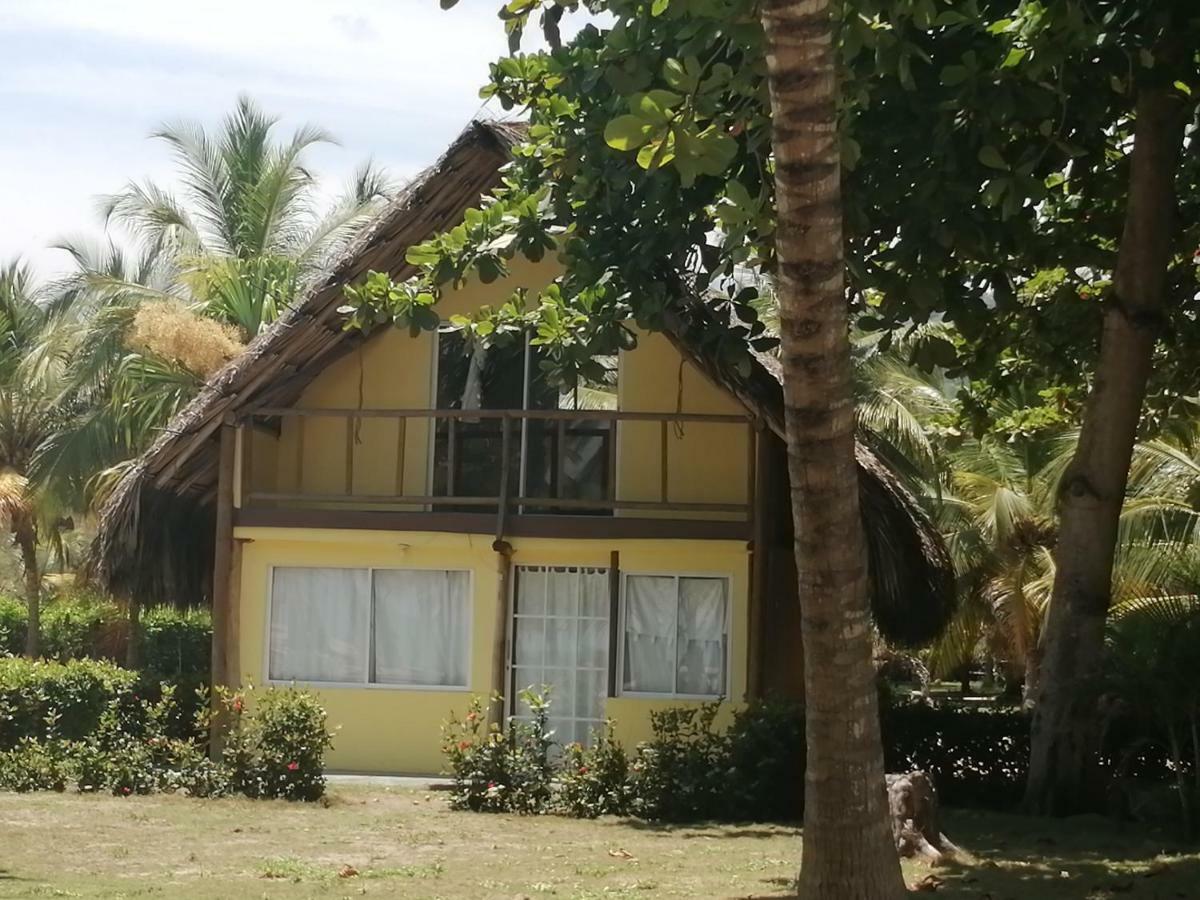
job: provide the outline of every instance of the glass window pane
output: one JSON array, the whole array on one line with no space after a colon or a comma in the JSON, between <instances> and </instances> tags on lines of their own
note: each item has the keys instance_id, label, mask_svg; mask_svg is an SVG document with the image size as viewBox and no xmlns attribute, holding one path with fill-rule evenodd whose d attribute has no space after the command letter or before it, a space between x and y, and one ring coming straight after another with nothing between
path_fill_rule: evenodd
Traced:
<instances>
[{"instance_id":1,"label":"glass window pane","mask_svg":"<svg viewBox=\"0 0 1200 900\"><path fill-rule=\"evenodd\" d=\"M675 627L676 603L675 581L674 577L631 575L626 578L623 688L632 692L673 693L676 655L676 631Z\"/></svg>"},{"instance_id":2,"label":"glass window pane","mask_svg":"<svg viewBox=\"0 0 1200 900\"><path fill-rule=\"evenodd\" d=\"M552 616L576 616L578 608L578 595L580 587L580 576L577 570L565 569L551 569L548 573L548 590L546 598L546 614Z\"/></svg>"},{"instance_id":3,"label":"glass window pane","mask_svg":"<svg viewBox=\"0 0 1200 900\"><path fill-rule=\"evenodd\" d=\"M545 601L547 586L547 574L544 569L532 567L517 567L517 591L515 611L517 615L542 615L545 611Z\"/></svg>"},{"instance_id":4,"label":"glass window pane","mask_svg":"<svg viewBox=\"0 0 1200 900\"><path fill-rule=\"evenodd\" d=\"M268 672L271 680L350 683L363 683L365 679L370 610L369 572L364 569L283 567L274 569L272 581Z\"/></svg>"},{"instance_id":5,"label":"glass window pane","mask_svg":"<svg viewBox=\"0 0 1200 900\"><path fill-rule=\"evenodd\" d=\"M575 666L576 642L576 620L563 618L550 618L546 620L545 657L545 666L566 668Z\"/></svg>"},{"instance_id":6,"label":"glass window pane","mask_svg":"<svg viewBox=\"0 0 1200 900\"><path fill-rule=\"evenodd\" d=\"M678 666L677 693L716 696L725 694L725 658L726 604L724 579L685 577L679 581L678 652Z\"/></svg>"},{"instance_id":7,"label":"glass window pane","mask_svg":"<svg viewBox=\"0 0 1200 900\"><path fill-rule=\"evenodd\" d=\"M376 683L427 686L467 687L468 683L470 628L470 602L467 572L407 570L377 570L374 574L375 624L374 679Z\"/></svg>"}]
</instances>

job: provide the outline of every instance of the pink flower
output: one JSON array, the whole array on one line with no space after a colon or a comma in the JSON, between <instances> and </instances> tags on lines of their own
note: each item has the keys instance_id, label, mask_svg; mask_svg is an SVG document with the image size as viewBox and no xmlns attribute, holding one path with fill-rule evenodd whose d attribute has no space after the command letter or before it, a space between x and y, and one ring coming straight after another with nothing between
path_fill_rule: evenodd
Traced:
<instances>
[{"instance_id":1,"label":"pink flower","mask_svg":"<svg viewBox=\"0 0 1200 900\"><path fill-rule=\"evenodd\" d=\"M120 788L123 795L128 795L131 793L131 789L128 786Z\"/></svg>"},{"instance_id":2,"label":"pink flower","mask_svg":"<svg viewBox=\"0 0 1200 900\"><path fill-rule=\"evenodd\" d=\"M458 747L460 751L464 751L470 748L470 742L465 740L464 740L459 743Z\"/></svg>"},{"instance_id":3,"label":"pink flower","mask_svg":"<svg viewBox=\"0 0 1200 900\"><path fill-rule=\"evenodd\" d=\"M289 771L297 771L299 768L299 764L293 761L288 763L286 767Z\"/></svg>"},{"instance_id":4,"label":"pink flower","mask_svg":"<svg viewBox=\"0 0 1200 900\"><path fill-rule=\"evenodd\" d=\"M588 771L588 767L586 766L580 766L579 769L579 774L583 775L587 773Z\"/></svg>"}]
</instances>

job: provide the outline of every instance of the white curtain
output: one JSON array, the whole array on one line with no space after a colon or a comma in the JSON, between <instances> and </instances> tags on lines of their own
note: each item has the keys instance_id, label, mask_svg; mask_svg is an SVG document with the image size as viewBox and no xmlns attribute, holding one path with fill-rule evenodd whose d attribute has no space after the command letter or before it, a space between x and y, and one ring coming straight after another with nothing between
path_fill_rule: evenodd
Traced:
<instances>
[{"instance_id":1,"label":"white curtain","mask_svg":"<svg viewBox=\"0 0 1200 900\"><path fill-rule=\"evenodd\" d=\"M625 645L623 686L626 691L673 694L676 656L676 578L667 576L629 575L626 580L624 641Z\"/></svg>"},{"instance_id":2,"label":"white curtain","mask_svg":"<svg viewBox=\"0 0 1200 900\"><path fill-rule=\"evenodd\" d=\"M726 610L725 583L724 579L683 577L679 579L678 645L678 668L676 694L718 696L725 694L725 660Z\"/></svg>"},{"instance_id":3,"label":"white curtain","mask_svg":"<svg viewBox=\"0 0 1200 900\"><path fill-rule=\"evenodd\" d=\"M313 568L290 567L274 569L271 596L269 674L271 680L358 683L365 681L370 615L369 572L363 569Z\"/></svg>"},{"instance_id":4,"label":"white curtain","mask_svg":"<svg viewBox=\"0 0 1200 900\"><path fill-rule=\"evenodd\" d=\"M467 573L455 571L377 570L374 574L374 682L386 684L467 687L470 632L470 602Z\"/></svg>"}]
</instances>

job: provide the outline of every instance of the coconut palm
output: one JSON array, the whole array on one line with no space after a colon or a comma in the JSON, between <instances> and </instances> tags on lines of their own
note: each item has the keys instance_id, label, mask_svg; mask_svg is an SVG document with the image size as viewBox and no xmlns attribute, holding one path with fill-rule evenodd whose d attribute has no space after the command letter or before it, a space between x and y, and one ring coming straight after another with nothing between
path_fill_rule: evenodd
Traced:
<instances>
[{"instance_id":1,"label":"coconut palm","mask_svg":"<svg viewBox=\"0 0 1200 900\"><path fill-rule=\"evenodd\" d=\"M0 268L0 521L10 532L22 558L28 614L26 653L33 658L39 652L41 575L38 559L39 536L56 535L63 504L58 485L38 477L38 459L49 440L73 418L70 400L64 401L64 377L74 345L73 331L63 308L42 302L29 270L17 262Z\"/></svg>"},{"instance_id":2,"label":"coconut palm","mask_svg":"<svg viewBox=\"0 0 1200 900\"><path fill-rule=\"evenodd\" d=\"M311 272L322 270L378 210L391 191L386 176L369 163L362 165L345 193L323 210L318 201L318 183L303 158L313 146L335 142L330 133L311 125L302 126L286 142L275 143L272 133L278 120L266 114L244 95L215 134L192 122L168 123L153 135L171 146L179 166L182 191L179 195L151 182L131 183L115 195L102 198L101 209L107 221L123 227L138 239L144 252L173 267L175 295L200 306L205 313L239 328L243 341L252 338L294 300L299 286Z\"/></svg>"},{"instance_id":3,"label":"coconut palm","mask_svg":"<svg viewBox=\"0 0 1200 900\"><path fill-rule=\"evenodd\" d=\"M88 400L74 420L75 430L60 431L44 449L45 464L60 473L71 472L82 485L81 501L98 499L114 483L124 461L137 454L218 368L294 302L306 278L327 265L378 211L392 190L383 174L369 163L360 167L344 194L323 208L319 201L319 185L303 159L310 148L333 139L322 129L304 125L283 143L272 139L277 122L244 96L218 129L211 133L195 123L166 124L154 136L170 144L179 164L181 191L177 194L151 182L130 183L121 191L100 201L105 220L134 237L133 246L75 238L57 244L72 256L73 271L54 285L52 304L84 331L65 377L72 396Z\"/></svg>"}]
</instances>

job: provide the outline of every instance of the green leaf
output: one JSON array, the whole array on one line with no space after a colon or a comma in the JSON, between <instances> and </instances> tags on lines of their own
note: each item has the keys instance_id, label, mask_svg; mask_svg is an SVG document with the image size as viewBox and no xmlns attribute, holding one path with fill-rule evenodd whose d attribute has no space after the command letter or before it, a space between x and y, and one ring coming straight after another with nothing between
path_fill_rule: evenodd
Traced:
<instances>
[{"instance_id":1,"label":"green leaf","mask_svg":"<svg viewBox=\"0 0 1200 900\"><path fill-rule=\"evenodd\" d=\"M426 243L413 245L408 248L405 255L406 262L415 266L424 266L431 265L437 262L441 255L435 246Z\"/></svg>"},{"instance_id":2,"label":"green leaf","mask_svg":"<svg viewBox=\"0 0 1200 900\"><path fill-rule=\"evenodd\" d=\"M1176 80L1172 83L1176 90L1189 97L1192 95L1191 87L1183 81Z\"/></svg>"},{"instance_id":3,"label":"green leaf","mask_svg":"<svg viewBox=\"0 0 1200 900\"><path fill-rule=\"evenodd\" d=\"M682 91L690 91L695 85L694 79L690 78L683 64L678 59L670 58L663 63L663 79L672 88Z\"/></svg>"},{"instance_id":4,"label":"green leaf","mask_svg":"<svg viewBox=\"0 0 1200 900\"><path fill-rule=\"evenodd\" d=\"M670 0L653 0L651 7L651 13L652 17L657 17L662 15L666 11L669 6Z\"/></svg>"},{"instance_id":5,"label":"green leaf","mask_svg":"<svg viewBox=\"0 0 1200 900\"><path fill-rule=\"evenodd\" d=\"M987 167L1004 171L1008 171L1009 167L999 150L995 146L989 145L985 145L979 150L978 157L979 162Z\"/></svg>"},{"instance_id":6,"label":"green leaf","mask_svg":"<svg viewBox=\"0 0 1200 900\"><path fill-rule=\"evenodd\" d=\"M606 127L604 134L605 142L614 149L624 151L634 150L644 145L649 139L653 131L653 126L640 117L633 115L622 115L610 121Z\"/></svg>"},{"instance_id":7,"label":"green leaf","mask_svg":"<svg viewBox=\"0 0 1200 900\"><path fill-rule=\"evenodd\" d=\"M1009 52L1005 59L1001 64L1001 68L1011 68L1018 65L1028 53L1028 49L1024 48L1012 48Z\"/></svg>"},{"instance_id":8,"label":"green leaf","mask_svg":"<svg viewBox=\"0 0 1200 900\"><path fill-rule=\"evenodd\" d=\"M948 65L942 69L940 76L941 84L948 87L955 86L966 81L969 75L969 71L965 66L959 65Z\"/></svg>"}]
</instances>

